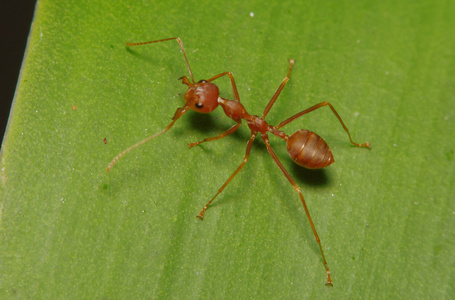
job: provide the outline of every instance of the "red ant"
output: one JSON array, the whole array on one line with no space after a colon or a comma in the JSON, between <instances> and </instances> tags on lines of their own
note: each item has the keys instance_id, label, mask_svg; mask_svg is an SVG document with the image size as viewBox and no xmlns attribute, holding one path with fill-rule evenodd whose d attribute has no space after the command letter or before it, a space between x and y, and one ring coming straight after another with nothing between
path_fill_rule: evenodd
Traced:
<instances>
[{"instance_id":1,"label":"red ant","mask_svg":"<svg viewBox=\"0 0 455 300\"><path fill-rule=\"evenodd\" d=\"M288 73L267 105L261 117L249 114L241 103L232 72L224 72L206 80L195 81L181 40L177 37L138 43L127 43L126 46L136 46L173 40L179 43L185 59L191 79L185 76L178 79L189 87L184 96L185 103L183 107L177 109L170 124L163 130L126 149L115 157L108 166L107 171L108 173L116 162L127 153L137 147L167 132L181 116L190 110L202 113L210 113L220 105L227 116L237 123L218 136L207 138L201 141L188 144L190 148L205 142L221 139L233 133L240 127L242 119L246 121L251 131L251 136L247 143L246 152L243 161L235 171L221 187L215 195L203 208L197 217L203 219L206 210L214 200L240 171L248 161L254 139L260 133L269 154L292 185L299 196L319 247L327 274L327 286L333 286L330 271L324 255L321 243L300 188L281 163L269 143L268 132L286 141L288 154L299 165L311 169L319 169L331 165L335 160L326 142L314 132L302 129L289 136L279 129L300 117L324 106L329 106L347 133L353 146L371 148L369 143L358 144L353 141L348 129L332 105L326 101L320 103L298 113L283 121L277 126L270 125L264 120L289 79L294 62L293 58L289 60L290 64ZM219 88L211 81L227 75L231 81L234 97L233 101L219 96Z\"/></svg>"}]
</instances>

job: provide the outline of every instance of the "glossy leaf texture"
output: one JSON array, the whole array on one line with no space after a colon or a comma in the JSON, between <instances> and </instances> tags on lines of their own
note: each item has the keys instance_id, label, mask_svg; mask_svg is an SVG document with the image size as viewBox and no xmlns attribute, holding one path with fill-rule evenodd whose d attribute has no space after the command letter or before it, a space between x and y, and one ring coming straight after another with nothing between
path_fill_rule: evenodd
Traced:
<instances>
[{"instance_id":1,"label":"glossy leaf texture","mask_svg":"<svg viewBox=\"0 0 455 300\"><path fill-rule=\"evenodd\" d=\"M455 137L455 3L451 1L231 1L63 1L39 0L1 153L0 194L0 298L41 299L315 299L448 299L454 297L455 186L454 165ZM195 216L242 161L249 132L246 124L232 136L189 149L186 144L219 134L234 124L218 109L209 115L186 113L169 132L125 155L108 174L105 167L120 151L164 128L182 102L185 87L177 78L189 75L179 47L175 41L132 48L125 47L125 42L140 42L177 36L182 38L196 81L227 71L233 72L242 102L250 113L260 115L288 71L288 57L296 60L290 80L266 119L273 125L321 101L331 101L358 143L371 142L372 150L353 148L341 125L326 106L282 128L289 134L303 128L314 131L328 142L336 162L325 170L305 170L290 161L283 140L270 137L273 149L302 189L319 234L333 278L334 288L325 288L325 273L319 250L297 194L269 156L261 140L255 141L249 163L209 208L202 222ZM234 98L227 78L217 80L223 98Z\"/></svg>"}]
</instances>

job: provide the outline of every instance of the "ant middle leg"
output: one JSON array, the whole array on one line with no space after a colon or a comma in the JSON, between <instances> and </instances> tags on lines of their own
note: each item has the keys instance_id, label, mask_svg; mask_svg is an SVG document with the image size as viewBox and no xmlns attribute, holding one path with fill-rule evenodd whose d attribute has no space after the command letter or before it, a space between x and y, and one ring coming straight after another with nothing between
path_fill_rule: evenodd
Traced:
<instances>
[{"instance_id":1,"label":"ant middle leg","mask_svg":"<svg viewBox=\"0 0 455 300\"><path fill-rule=\"evenodd\" d=\"M289 64L290 62L288 73L286 77L285 77L277 90L274 95L269 102L266 107L261 118L264 119L268 113L283 89L290 77L291 71L294 63L295 63L294 59L289 59Z\"/></svg>"},{"instance_id":2,"label":"ant middle leg","mask_svg":"<svg viewBox=\"0 0 455 300\"><path fill-rule=\"evenodd\" d=\"M214 200L224 189L231 181L241 170L247 162L249 158L252 146L252 144L256 136L257 132L251 132L251 136L247 143L246 152L243 161L235 171L221 187L212 199L205 205L201 211L201 212L196 216L202 220L207 209Z\"/></svg>"},{"instance_id":3,"label":"ant middle leg","mask_svg":"<svg viewBox=\"0 0 455 300\"><path fill-rule=\"evenodd\" d=\"M233 133L238 129L241 124L241 121L238 122L238 123L234 125L230 128L221 134L217 136L208 138L206 138L203 140L198 142L190 143L188 145L189 148L191 148L202 143L220 139L225 137Z\"/></svg>"},{"instance_id":4,"label":"ant middle leg","mask_svg":"<svg viewBox=\"0 0 455 300\"><path fill-rule=\"evenodd\" d=\"M329 102L325 101L322 102L311 107L298 113L291 117L283 121L277 126L275 126L275 129L279 129L300 117L315 110L325 106L329 106L333 113L337 118L344 129L347 133L349 137L351 143L355 146L360 147L371 148L371 146L369 142L368 142L361 144L355 143L352 139L351 135L348 129L339 115L335 109Z\"/></svg>"}]
</instances>

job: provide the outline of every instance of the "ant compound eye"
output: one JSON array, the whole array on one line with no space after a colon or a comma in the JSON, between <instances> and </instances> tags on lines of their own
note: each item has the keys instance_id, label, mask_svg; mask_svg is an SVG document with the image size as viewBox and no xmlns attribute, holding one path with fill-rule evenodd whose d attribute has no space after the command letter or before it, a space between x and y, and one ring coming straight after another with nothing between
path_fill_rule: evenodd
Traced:
<instances>
[{"instance_id":1,"label":"ant compound eye","mask_svg":"<svg viewBox=\"0 0 455 300\"><path fill-rule=\"evenodd\" d=\"M195 107L199 109L201 109L203 106L203 104L199 102L195 104Z\"/></svg>"},{"instance_id":2,"label":"ant compound eye","mask_svg":"<svg viewBox=\"0 0 455 300\"><path fill-rule=\"evenodd\" d=\"M207 83L207 81L205 80L201 80L197 83Z\"/></svg>"}]
</instances>

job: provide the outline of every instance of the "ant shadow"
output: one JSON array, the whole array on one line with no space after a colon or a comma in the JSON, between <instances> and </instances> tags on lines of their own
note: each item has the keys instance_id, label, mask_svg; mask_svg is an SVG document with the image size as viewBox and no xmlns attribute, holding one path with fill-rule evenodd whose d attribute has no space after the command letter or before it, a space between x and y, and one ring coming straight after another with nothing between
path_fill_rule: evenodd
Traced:
<instances>
[{"instance_id":1,"label":"ant shadow","mask_svg":"<svg viewBox=\"0 0 455 300\"><path fill-rule=\"evenodd\" d=\"M148 65L156 66L160 64L163 60L164 59L158 59L157 56L152 55L147 53L135 51L129 47L125 47L126 51L131 55L135 57L135 58L144 62ZM174 74L178 71L178 67L173 64L168 64L168 66L170 74Z\"/></svg>"},{"instance_id":2,"label":"ant shadow","mask_svg":"<svg viewBox=\"0 0 455 300\"><path fill-rule=\"evenodd\" d=\"M307 185L316 186L325 186L329 185L331 181L325 169L307 169L296 164L293 164L291 173L296 177L300 179L302 183L306 183Z\"/></svg>"},{"instance_id":3,"label":"ant shadow","mask_svg":"<svg viewBox=\"0 0 455 300\"><path fill-rule=\"evenodd\" d=\"M129 48L131 47L125 47L126 51L130 54L134 56L134 57L143 60L141 61L151 62L152 60L152 56L148 57L143 55L145 54L141 53L140 53L131 49Z\"/></svg>"},{"instance_id":4,"label":"ant shadow","mask_svg":"<svg viewBox=\"0 0 455 300\"><path fill-rule=\"evenodd\" d=\"M191 128L194 129L199 132L208 134L217 131L217 128L221 126L216 122L217 117L212 116L214 115L193 113L189 115L187 119L190 124Z\"/></svg>"},{"instance_id":5,"label":"ant shadow","mask_svg":"<svg viewBox=\"0 0 455 300\"><path fill-rule=\"evenodd\" d=\"M187 118L191 128L208 136L204 137L213 137L218 135L225 131L232 126L235 125L235 122L231 122L226 126L219 123L219 117L208 114L193 113L195 114L190 114ZM222 139L223 140L233 138L237 140L246 142L251 137L245 134L242 130L239 130ZM253 143L253 149L257 149L256 148L264 150L263 147L258 147L258 142ZM204 151L209 151L207 147L204 147L204 144L201 144L200 147L203 147ZM241 122L244 124L246 125L246 122Z\"/></svg>"},{"instance_id":6,"label":"ant shadow","mask_svg":"<svg viewBox=\"0 0 455 300\"><path fill-rule=\"evenodd\" d=\"M138 58L144 61L151 62L154 60L152 59L156 56L144 54L143 52L139 52L132 49L130 47L126 46L125 48L128 53L132 55L136 58Z\"/></svg>"}]
</instances>

